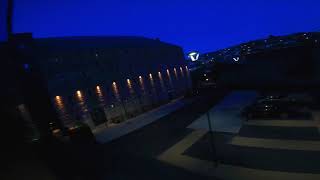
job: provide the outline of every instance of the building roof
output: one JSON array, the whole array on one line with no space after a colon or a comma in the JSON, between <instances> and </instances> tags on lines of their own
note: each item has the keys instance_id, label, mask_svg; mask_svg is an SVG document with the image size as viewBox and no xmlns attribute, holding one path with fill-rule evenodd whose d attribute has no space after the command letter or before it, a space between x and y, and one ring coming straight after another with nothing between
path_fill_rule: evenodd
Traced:
<instances>
[{"instance_id":1,"label":"building roof","mask_svg":"<svg viewBox=\"0 0 320 180\"><path fill-rule=\"evenodd\" d=\"M68 37L46 38L37 38L33 39L34 43L43 47L51 47L67 49L68 47L73 48L77 47L78 48L125 48L148 47L171 46L177 46L167 43L163 42L157 39L152 39L143 37L133 36L76 36L72 37Z\"/></svg>"}]
</instances>

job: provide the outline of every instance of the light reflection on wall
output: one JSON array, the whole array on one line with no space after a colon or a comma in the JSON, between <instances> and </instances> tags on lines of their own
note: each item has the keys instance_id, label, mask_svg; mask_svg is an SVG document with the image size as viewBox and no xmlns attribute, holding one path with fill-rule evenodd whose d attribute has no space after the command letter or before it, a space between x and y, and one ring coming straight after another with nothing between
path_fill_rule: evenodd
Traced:
<instances>
[{"instance_id":1,"label":"light reflection on wall","mask_svg":"<svg viewBox=\"0 0 320 180\"><path fill-rule=\"evenodd\" d=\"M164 91L165 91L165 87L164 83L161 72L159 70L158 75L161 87L161 90Z\"/></svg>"},{"instance_id":2,"label":"light reflection on wall","mask_svg":"<svg viewBox=\"0 0 320 180\"><path fill-rule=\"evenodd\" d=\"M181 76L184 77L184 74L183 69L184 68L180 67Z\"/></svg>"},{"instance_id":3,"label":"light reflection on wall","mask_svg":"<svg viewBox=\"0 0 320 180\"><path fill-rule=\"evenodd\" d=\"M98 102L99 100L100 105L105 106L105 100L103 94L101 90L101 87L100 86L96 86L96 91L98 98Z\"/></svg>"},{"instance_id":4,"label":"light reflection on wall","mask_svg":"<svg viewBox=\"0 0 320 180\"><path fill-rule=\"evenodd\" d=\"M151 90L154 96L155 95L156 97L157 91L156 93L155 83L152 75L150 72L149 77L149 78L151 86Z\"/></svg>"},{"instance_id":5,"label":"light reflection on wall","mask_svg":"<svg viewBox=\"0 0 320 180\"><path fill-rule=\"evenodd\" d=\"M176 81L178 78L178 76L176 68L174 68L174 73Z\"/></svg>"},{"instance_id":6,"label":"light reflection on wall","mask_svg":"<svg viewBox=\"0 0 320 180\"><path fill-rule=\"evenodd\" d=\"M119 101L121 100L121 99L118 87L116 82L113 82L112 85L112 90L113 94L118 102Z\"/></svg>"},{"instance_id":7,"label":"light reflection on wall","mask_svg":"<svg viewBox=\"0 0 320 180\"><path fill-rule=\"evenodd\" d=\"M173 88L173 85L171 75L169 69L166 70L169 82L169 87L172 88Z\"/></svg>"},{"instance_id":8,"label":"light reflection on wall","mask_svg":"<svg viewBox=\"0 0 320 180\"><path fill-rule=\"evenodd\" d=\"M60 118L63 122L67 121L67 114L66 109L61 96L56 96L54 100L54 103L58 114Z\"/></svg>"},{"instance_id":9,"label":"light reflection on wall","mask_svg":"<svg viewBox=\"0 0 320 180\"><path fill-rule=\"evenodd\" d=\"M144 82L142 76L139 76L139 83L142 93L145 93L145 87Z\"/></svg>"},{"instance_id":10,"label":"light reflection on wall","mask_svg":"<svg viewBox=\"0 0 320 180\"><path fill-rule=\"evenodd\" d=\"M88 111L87 107L84 100L84 98L83 93L79 90L77 91L76 92L76 96L78 103L78 104L80 108L81 113L89 112Z\"/></svg>"},{"instance_id":11,"label":"light reflection on wall","mask_svg":"<svg viewBox=\"0 0 320 180\"><path fill-rule=\"evenodd\" d=\"M155 86L154 80L152 74L150 72L149 76L151 87L154 88Z\"/></svg>"},{"instance_id":12,"label":"light reflection on wall","mask_svg":"<svg viewBox=\"0 0 320 180\"><path fill-rule=\"evenodd\" d=\"M64 105L62 100L60 96L56 96L55 99L55 103L59 109L62 108L60 109L64 108Z\"/></svg>"},{"instance_id":13,"label":"light reflection on wall","mask_svg":"<svg viewBox=\"0 0 320 180\"><path fill-rule=\"evenodd\" d=\"M133 91L132 83L130 79L127 79L127 84L129 92L131 95L134 94L134 89Z\"/></svg>"}]
</instances>

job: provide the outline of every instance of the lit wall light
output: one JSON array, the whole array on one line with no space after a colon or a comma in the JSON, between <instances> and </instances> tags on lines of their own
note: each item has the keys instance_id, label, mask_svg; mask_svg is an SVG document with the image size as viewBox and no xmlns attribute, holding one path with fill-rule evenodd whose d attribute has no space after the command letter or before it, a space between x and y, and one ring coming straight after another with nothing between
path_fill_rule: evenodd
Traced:
<instances>
[{"instance_id":1,"label":"lit wall light","mask_svg":"<svg viewBox=\"0 0 320 180\"><path fill-rule=\"evenodd\" d=\"M142 79L142 76L139 76L139 79Z\"/></svg>"},{"instance_id":2,"label":"lit wall light","mask_svg":"<svg viewBox=\"0 0 320 180\"><path fill-rule=\"evenodd\" d=\"M54 97L56 98L56 100L60 101L61 99L61 97L59 96Z\"/></svg>"},{"instance_id":3,"label":"lit wall light","mask_svg":"<svg viewBox=\"0 0 320 180\"><path fill-rule=\"evenodd\" d=\"M82 95L80 90L79 90L77 91L76 92L77 96L80 98L82 98Z\"/></svg>"},{"instance_id":4,"label":"lit wall light","mask_svg":"<svg viewBox=\"0 0 320 180\"><path fill-rule=\"evenodd\" d=\"M208 77L206 80L207 81L209 81Z\"/></svg>"},{"instance_id":5,"label":"lit wall light","mask_svg":"<svg viewBox=\"0 0 320 180\"><path fill-rule=\"evenodd\" d=\"M100 86L96 86L96 89L100 91Z\"/></svg>"},{"instance_id":6,"label":"lit wall light","mask_svg":"<svg viewBox=\"0 0 320 180\"><path fill-rule=\"evenodd\" d=\"M131 83L130 79L127 79L127 83L130 84Z\"/></svg>"},{"instance_id":7,"label":"lit wall light","mask_svg":"<svg viewBox=\"0 0 320 180\"><path fill-rule=\"evenodd\" d=\"M111 83L115 86L116 86L116 82Z\"/></svg>"},{"instance_id":8,"label":"lit wall light","mask_svg":"<svg viewBox=\"0 0 320 180\"><path fill-rule=\"evenodd\" d=\"M150 79L152 79L153 78L151 72L149 75Z\"/></svg>"}]
</instances>

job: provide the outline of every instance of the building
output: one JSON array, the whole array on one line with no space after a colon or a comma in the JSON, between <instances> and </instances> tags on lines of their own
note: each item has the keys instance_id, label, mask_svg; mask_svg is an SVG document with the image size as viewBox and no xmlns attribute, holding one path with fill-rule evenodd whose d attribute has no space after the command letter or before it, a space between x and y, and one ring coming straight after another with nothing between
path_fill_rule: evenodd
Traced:
<instances>
[{"instance_id":1,"label":"building","mask_svg":"<svg viewBox=\"0 0 320 180\"><path fill-rule=\"evenodd\" d=\"M9 39L23 56L21 63L25 69L34 70L39 71L47 87L49 96L58 114L61 124L65 127L73 127L77 121L81 121L86 123L93 129L98 126L111 126L118 123L168 102L173 99L184 95L190 86L189 75L188 69L185 62L183 52L180 47L157 40L139 37L74 37L34 39L31 34L18 34Z\"/></svg>"}]
</instances>

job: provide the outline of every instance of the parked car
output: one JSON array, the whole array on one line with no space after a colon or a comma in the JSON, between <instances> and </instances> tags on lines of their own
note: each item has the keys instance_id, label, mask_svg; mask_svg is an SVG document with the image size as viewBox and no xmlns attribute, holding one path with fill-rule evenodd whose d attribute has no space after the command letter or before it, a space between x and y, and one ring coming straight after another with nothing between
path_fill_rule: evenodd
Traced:
<instances>
[{"instance_id":1,"label":"parked car","mask_svg":"<svg viewBox=\"0 0 320 180\"><path fill-rule=\"evenodd\" d=\"M278 102L263 101L265 102L257 102L243 109L243 110L241 113L241 115L247 119L258 118L281 118L283 119L288 118L289 114L293 112L287 107L281 103L277 101Z\"/></svg>"}]
</instances>

